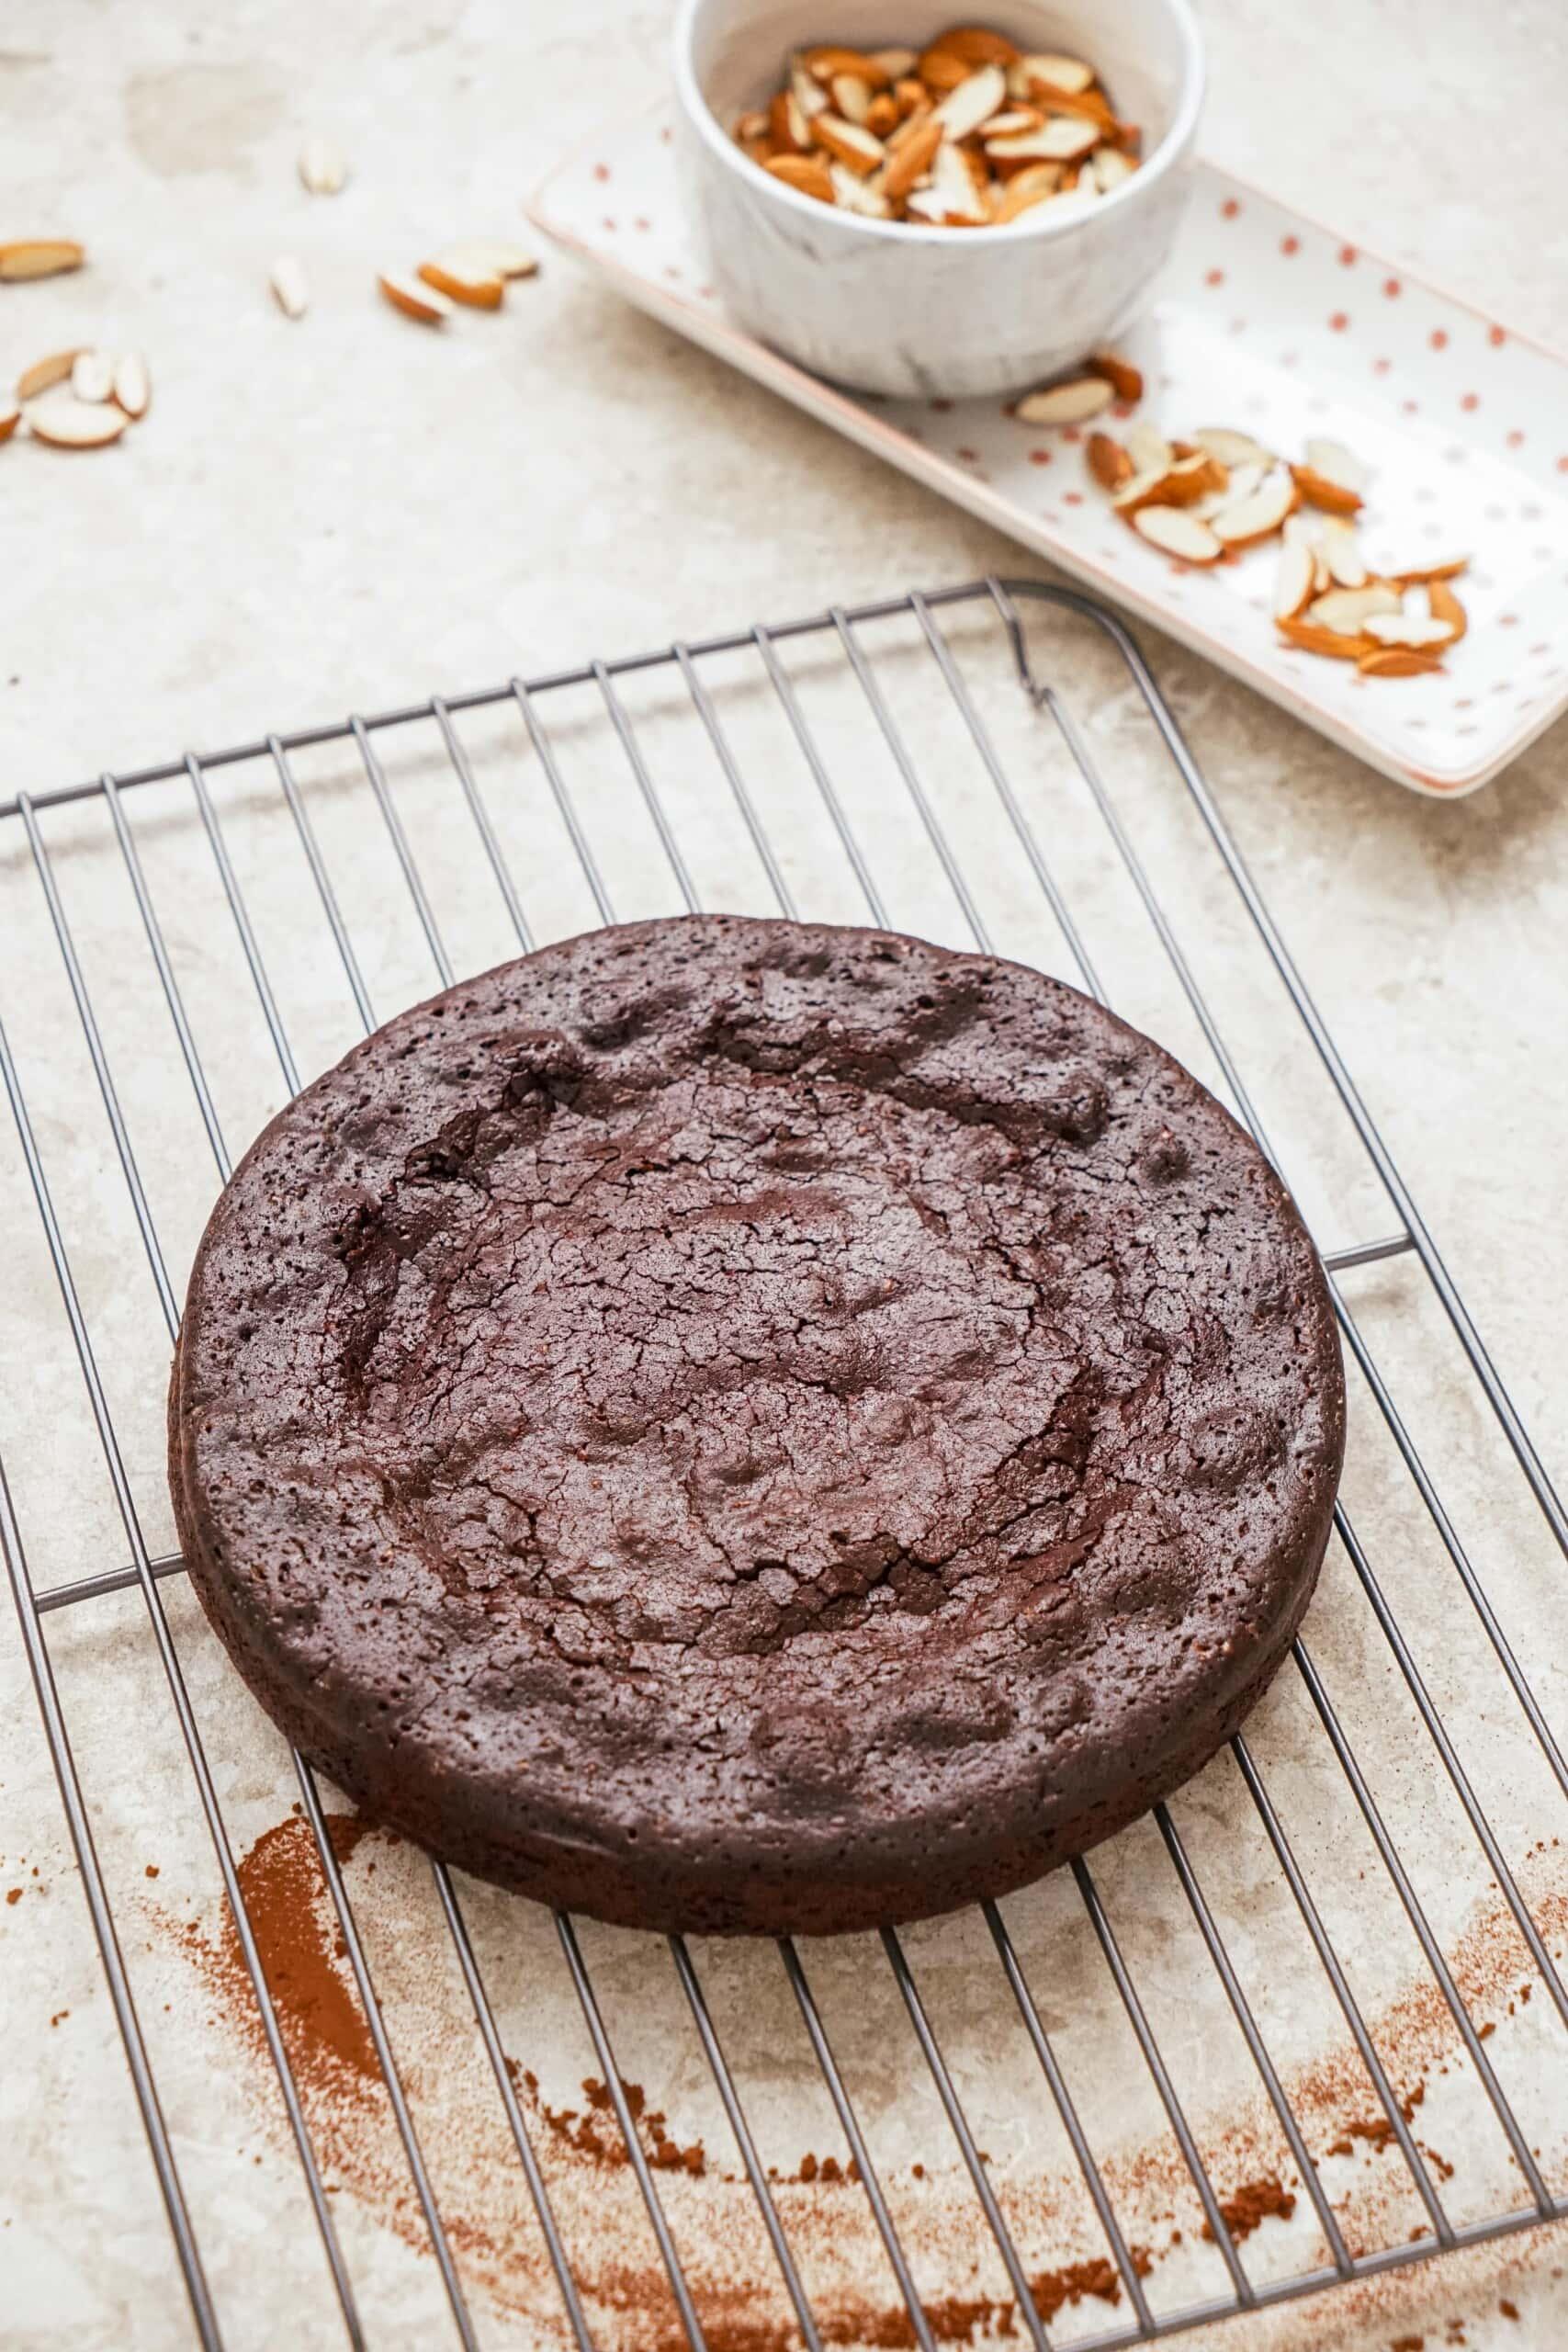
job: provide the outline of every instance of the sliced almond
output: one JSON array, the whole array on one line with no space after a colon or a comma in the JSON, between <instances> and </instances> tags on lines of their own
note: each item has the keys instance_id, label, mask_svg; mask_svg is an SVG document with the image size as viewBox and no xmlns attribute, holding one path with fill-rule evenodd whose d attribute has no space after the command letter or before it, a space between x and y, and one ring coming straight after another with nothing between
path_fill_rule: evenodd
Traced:
<instances>
[{"instance_id":1,"label":"sliced almond","mask_svg":"<svg viewBox=\"0 0 1568 2352\"><path fill-rule=\"evenodd\" d=\"M890 217L892 209L886 196L877 185L875 176L863 179L836 160L829 163L829 174L833 187L835 201L840 208L867 218L885 219Z\"/></svg>"},{"instance_id":2,"label":"sliced almond","mask_svg":"<svg viewBox=\"0 0 1568 2352\"><path fill-rule=\"evenodd\" d=\"M952 52L934 48L924 51L918 61L917 71L924 85L936 96L943 96L969 77L972 68L963 60Z\"/></svg>"},{"instance_id":3,"label":"sliced almond","mask_svg":"<svg viewBox=\"0 0 1568 2352\"><path fill-rule=\"evenodd\" d=\"M812 138L827 153L864 177L883 164L886 153L882 141L870 132L829 111L812 118L810 127Z\"/></svg>"},{"instance_id":4,"label":"sliced almond","mask_svg":"<svg viewBox=\"0 0 1568 2352\"><path fill-rule=\"evenodd\" d=\"M1213 510L1216 513L1235 503L1223 469L1205 452L1200 451L1178 458L1165 473L1161 493L1155 503L1188 505L1211 496L1218 502Z\"/></svg>"},{"instance_id":5,"label":"sliced almond","mask_svg":"<svg viewBox=\"0 0 1568 2352\"><path fill-rule=\"evenodd\" d=\"M936 107L936 115L942 123L945 135L955 141L969 137L1004 107L1007 95L1006 77L999 64L983 64L945 96Z\"/></svg>"},{"instance_id":6,"label":"sliced almond","mask_svg":"<svg viewBox=\"0 0 1568 2352\"><path fill-rule=\"evenodd\" d=\"M1306 462L1309 468L1324 478L1353 492L1365 491L1371 469L1342 443L1330 437L1318 436L1308 439L1305 445Z\"/></svg>"},{"instance_id":7,"label":"sliced almond","mask_svg":"<svg viewBox=\"0 0 1568 2352\"><path fill-rule=\"evenodd\" d=\"M1268 477L1257 489L1229 504L1214 516L1212 526L1216 537L1226 547L1237 548L1251 545L1277 531L1298 502L1298 491L1289 472L1281 469Z\"/></svg>"},{"instance_id":8,"label":"sliced almond","mask_svg":"<svg viewBox=\"0 0 1568 2352\"><path fill-rule=\"evenodd\" d=\"M1444 560L1431 565L1404 569L1388 575L1398 580L1404 586L1448 581L1463 573L1468 569L1469 558L1456 557Z\"/></svg>"},{"instance_id":9,"label":"sliced almond","mask_svg":"<svg viewBox=\"0 0 1568 2352\"><path fill-rule=\"evenodd\" d=\"M1358 662L1358 671L1364 676L1401 677L1438 674L1442 670L1441 661L1437 655L1417 649L1388 647L1363 654Z\"/></svg>"},{"instance_id":10,"label":"sliced almond","mask_svg":"<svg viewBox=\"0 0 1568 2352\"><path fill-rule=\"evenodd\" d=\"M1243 431L1223 427L1201 427L1193 432L1192 437L1197 445L1206 449L1228 468L1235 468L1250 463L1258 463L1266 468L1274 462L1273 454L1265 448L1250 435Z\"/></svg>"},{"instance_id":11,"label":"sliced almond","mask_svg":"<svg viewBox=\"0 0 1568 2352\"><path fill-rule=\"evenodd\" d=\"M1302 617L1279 617L1275 625L1289 643L1303 650L1332 658L1358 662L1367 653L1376 649L1366 636L1342 634Z\"/></svg>"},{"instance_id":12,"label":"sliced almond","mask_svg":"<svg viewBox=\"0 0 1568 2352\"><path fill-rule=\"evenodd\" d=\"M1111 435L1098 432L1089 436L1086 451L1086 459L1090 472L1098 482L1108 491L1116 491L1133 479L1133 462L1126 448Z\"/></svg>"},{"instance_id":13,"label":"sliced almond","mask_svg":"<svg viewBox=\"0 0 1568 2352\"><path fill-rule=\"evenodd\" d=\"M309 307L310 298L309 283L303 266L295 255L281 255L273 263L269 275L269 282L276 300L287 317L296 320L304 315Z\"/></svg>"},{"instance_id":14,"label":"sliced almond","mask_svg":"<svg viewBox=\"0 0 1568 2352\"><path fill-rule=\"evenodd\" d=\"M492 311L501 308L504 293L504 281L496 275L473 275L465 270L455 269L444 258L419 264L417 274L419 279L456 302L465 306Z\"/></svg>"},{"instance_id":15,"label":"sliced almond","mask_svg":"<svg viewBox=\"0 0 1568 2352\"><path fill-rule=\"evenodd\" d=\"M801 52L801 62L807 71L819 85L828 85L840 74L851 74L874 89L886 86L893 77L874 55L842 46L817 45Z\"/></svg>"},{"instance_id":16,"label":"sliced almond","mask_svg":"<svg viewBox=\"0 0 1568 2352\"><path fill-rule=\"evenodd\" d=\"M125 413L113 403L87 403L68 397L54 401L43 401L26 409L30 434L51 447L73 448L103 446L118 438L131 422Z\"/></svg>"},{"instance_id":17,"label":"sliced almond","mask_svg":"<svg viewBox=\"0 0 1568 2352\"><path fill-rule=\"evenodd\" d=\"M992 220L998 225L1005 225L1043 200L1053 198L1060 187L1063 166L1048 162L1029 166L1014 175L1007 184L992 211Z\"/></svg>"},{"instance_id":18,"label":"sliced almond","mask_svg":"<svg viewBox=\"0 0 1568 2352\"><path fill-rule=\"evenodd\" d=\"M1271 460L1248 460L1228 469L1228 486L1235 501L1248 498L1260 487L1271 470ZM1203 452L1214 465L1223 463L1211 450Z\"/></svg>"},{"instance_id":19,"label":"sliced almond","mask_svg":"<svg viewBox=\"0 0 1568 2352\"><path fill-rule=\"evenodd\" d=\"M1169 443L1155 425L1146 422L1134 422L1126 434L1126 446L1136 470L1160 472L1167 469L1172 461L1174 453Z\"/></svg>"},{"instance_id":20,"label":"sliced almond","mask_svg":"<svg viewBox=\"0 0 1568 2352\"><path fill-rule=\"evenodd\" d=\"M1369 572L1354 530L1341 518L1329 517L1322 525L1317 542L1330 577L1337 585L1348 589L1361 588L1368 582Z\"/></svg>"},{"instance_id":21,"label":"sliced almond","mask_svg":"<svg viewBox=\"0 0 1568 2352\"><path fill-rule=\"evenodd\" d=\"M347 167L342 155L333 141L317 133L307 139L298 159L299 176L307 192L317 195L334 195L342 190L347 176Z\"/></svg>"},{"instance_id":22,"label":"sliced almond","mask_svg":"<svg viewBox=\"0 0 1568 2352\"><path fill-rule=\"evenodd\" d=\"M906 197L930 168L942 142L942 127L932 112L922 120L908 122L896 136L881 181L883 192L891 203Z\"/></svg>"},{"instance_id":23,"label":"sliced almond","mask_svg":"<svg viewBox=\"0 0 1568 2352\"><path fill-rule=\"evenodd\" d=\"M827 157L818 152L807 155L784 155L773 157L762 166L768 173L802 194L828 203L834 202L834 187Z\"/></svg>"},{"instance_id":24,"label":"sliced almond","mask_svg":"<svg viewBox=\"0 0 1568 2352\"><path fill-rule=\"evenodd\" d=\"M444 294L422 282L416 277L392 273L382 273L378 276L378 285L387 301L405 315L422 323L434 325L444 324L452 315L453 306Z\"/></svg>"},{"instance_id":25,"label":"sliced almond","mask_svg":"<svg viewBox=\"0 0 1568 2352\"><path fill-rule=\"evenodd\" d=\"M866 127L873 98L871 85L858 74L840 74L833 76L829 85L832 106L843 119L861 127Z\"/></svg>"},{"instance_id":26,"label":"sliced almond","mask_svg":"<svg viewBox=\"0 0 1568 2352\"><path fill-rule=\"evenodd\" d=\"M150 404L151 391L149 372L145 361L140 353L129 352L120 356L115 364L113 380L113 397L120 408L135 421L145 414Z\"/></svg>"},{"instance_id":27,"label":"sliced almond","mask_svg":"<svg viewBox=\"0 0 1568 2352\"><path fill-rule=\"evenodd\" d=\"M1140 508L1133 516L1133 528L1144 538L1166 553L1195 564L1205 565L1218 561L1224 549L1208 525L1179 507L1153 504Z\"/></svg>"},{"instance_id":28,"label":"sliced almond","mask_svg":"<svg viewBox=\"0 0 1568 2352\"><path fill-rule=\"evenodd\" d=\"M492 239L465 239L442 248L435 257L444 266L471 277L498 277L507 280L529 277L538 273L538 257L526 247L511 241Z\"/></svg>"},{"instance_id":29,"label":"sliced almond","mask_svg":"<svg viewBox=\"0 0 1568 2352\"><path fill-rule=\"evenodd\" d=\"M1046 160L1064 162L1077 160L1097 145L1099 136L1093 125L1066 117L1053 117L1038 129L997 139L987 138L984 143L987 156L998 170Z\"/></svg>"},{"instance_id":30,"label":"sliced almond","mask_svg":"<svg viewBox=\"0 0 1568 2352\"><path fill-rule=\"evenodd\" d=\"M775 153L798 153L807 152L812 144L808 121L793 91L785 90L776 94L771 103L767 123L768 131Z\"/></svg>"},{"instance_id":31,"label":"sliced almond","mask_svg":"<svg viewBox=\"0 0 1568 2352\"><path fill-rule=\"evenodd\" d=\"M989 217L966 156L952 141L943 139L931 164L929 187L908 200L908 209L919 217L953 225L982 223Z\"/></svg>"},{"instance_id":32,"label":"sliced almond","mask_svg":"<svg viewBox=\"0 0 1568 2352\"><path fill-rule=\"evenodd\" d=\"M89 403L107 401L112 397L114 371L113 361L108 354L93 349L79 352L73 363L71 373L72 390L75 399Z\"/></svg>"},{"instance_id":33,"label":"sliced almond","mask_svg":"<svg viewBox=\"0 0 1568 2352\"><path fill-rule=\"evenodd\" d=\"M1447 644L1452 640L1449 621L1399 610L1371 614L1364 623L1365 633L1383 645L1420 648Z\"/></svg>"},{"instance_id":34,"label":"sliced almond","mask_svg":"<svg viewBox=\"0 0 1568 2352\"><path fill-rule=\"evenodd\" d=\"M922 82L916 77L901 78L895 83L893 96L901 120L928 111L931 105L931 95Z\"/></svg>"},{"instance_id":35,"label":"sliced almond","mask_svg":"<svg viewBox=\"0 0 1568 2352\"><path fill-rule=\"evenodd\" d=\"M1346 634L1358 633L1371 616L1401 612L1401 600L1397 591L1378 581L1358 588L1337 588L1316 597L1308 609L1307 617L1324 627Z\"/></svg>"},{"instance_id":36,"label":"sliced almond","mask_svg":"<svg viewBox=\"0 0 1568 2352\"><path fill-rule=\"evenodd\" d=\"M1161 462L1146 468L1136 468L1136 456L1129 435L1129 455L1133 458L1136 469L1114 494L1113 503L1116 509L1129 520L1144 505L1157 502L1162 486L1168 477L1170 469L1168 462Z\"/></svg>"},{"instance_id":37,"label":"sliced almond","mask_svg":"<svg viewBox=\"0 0 1568 2352\"><path fill-rule=\"evenodd\" d=\"M770 110L751 109L743 113L737 119L732 134L736 142L743 147L768 134L770 128Z\"/></svg>"},{"instance_id":38,"label":"sliced almond","mask_svg":"<svg viewBox=\"0 0 1568 2352\"><path fill-rule=\"evenodd\" d=\"M1005 37L990 29L976 26L960 26L943 32L931 46L931 51L954 55L970 66L995 65L1005 67L1018 61L1020 53L1016 45Z\"/></svg>"},{"instance_id":39,"label":"sliced almond","mask_svg":"<svg viewBox=\"0 0 1568 2352\"><path fill-rule=\"evenodd\" d=\"M1095 80L1094 69L1083 60L1063 53L1030 52L1018 58L1013 71L1021 80L1025 96L1030 82L1038 81L1076 95L1090 89Z\"/></svg>"},{"instance_id":40,"label":"sliced almond","mask_svg":"<svg viewBox=\"0 0 1568 2352\"><path fill-rule=\"evenodd\" d=\"M984 126L987 138L1011 135L1040 127L1045 119L1039 110L1026 106L1006 107L989 118Z\"/></svg>"},{"instance_id":41,"label":"sliced almond","mask_svg":"<svg viewBox=\"0 0 1568 2352\"><path fill-rule=\"evenodd\" d=\"M1032 424L1065 425L1079 424L1102 413L1115 399L1113 388L1101 375L1085 375L1032 391L1018 401L1015 413L1020 421Z\"/></svg>"},{"instance_id":42,"label":"sliced almond","mask_svg":"<svg viewBox=\"0 0 1568 2352\"><path fill-rule=\"evenodd\" d=\"M1364 502L1359 492L1332 480L1309 465L1292 465L1291 471L1302 497L1323 511L1341 514L1352 514L1359 512Z\"/></svg>"},{"instance_id":43,"label":"sliced almond","mask_svg":"<svg viewBox=\"0 0 1568 2352\"><path fill-rule=\"evenodd\" d=\"M0 395L0 443L7 441L15 432L21 417L21 410L19 402L9 395Z\"/></svg>"},{"instance_id":44,"label":"sliced almond","mask_svg":"<svg viewBox=\"0 0 1568 2352\"><path fill-rule=\"evenodd\" d=\"M889 81L895 82L913 74L919 54L914 49L906 47L885 47L867 52L873 62L880 67Z\"/></svg>"},{"instance_id":45,"label":"sliced almond","mask_svg":"<svg viewBox=\"0 0 1568 2352\"><path fill-rule=\"evenodd\" d=\"M57 238L21 240L0 243L0 280L18 280L33 279L73 271L82 266L85 258L84 246L76 241Z\"/></svg>"},{"instance_id":46,"label":"sliced almond","mask_svg":"<svg viewBox=\"0 0 1568 2352\"><path fill-rule=\"evenodd\" d=\"M1103 195L1109 194L1134 174L1135 166L1124 153L1113 146L1101 145L1095 148L1089 160L1099 192Z\"/></svg>"},{"instance_id":47,"label":"sliced almond","mask_svg":"<svg viewBox=\"0 0 1568 2352\"><path fill-rule=\"evenodd\" d=\"M1275 582L1273 611L1276 619L1294 618L1303 609L1313 591L1315 569L1314 552L1311 547L1298 541L1282 545Z\"/></svg>"},{"instance_id":48,"label":"sliced almond","mask_svg":"<svg viewBox=\"0 0 1568 2352\"><path fill-rule=\"evenodd\" d=\"M82 354L83 347L73 347L46 356L29 366L17 378L15 389L17 399L25 403L71 376L76 360Z\"/></svg>"},{"instance_id":49,"label":"sliced almond","mask_svg":"<svg viewBox=\"0 0 1568 2352\"><path fill-rule=\"evenodd\" d=\"M864 126L884 141L895 131L901 119L899 106L892 93L884 91L869 100Z\"/></svg>"},{"instance_id":50,"label":"sliced almond","mask_svg":"<svg viewBox=\"0 0 1568 2352\"><path fill-rule=\"evenodd\" d=\"M1467 633L1468 616L1461 601L1442 578L1434 578L1427 585L1428 608L1432 617L1447 624L1450 629L1450 642L1454 644Z\"/></svg>"},{"instance_id":51,"label":"sliced almond","mask_svg":"<svg viewBox=\"0 0 1568 2352\"><path fill-rule=\"evenodd\" d=\"M816 114L827 110L829 103L828 94L801 61L796 60L791 69L790 92L808 122Z\"/></svg>"},{"instance_id":52,"label":"sliced almond","mask_svg":"<svg viewBox=\"0 0 1568 2352\"><path fill-rule=\"evenodd\" d=\"M1111 383L1118 399L1134 404L1142 399L1145 388L1144 378L1135 366L1114 354L1098 352L1087 362L1089 368Z\"/></svg>"}]
</instances>

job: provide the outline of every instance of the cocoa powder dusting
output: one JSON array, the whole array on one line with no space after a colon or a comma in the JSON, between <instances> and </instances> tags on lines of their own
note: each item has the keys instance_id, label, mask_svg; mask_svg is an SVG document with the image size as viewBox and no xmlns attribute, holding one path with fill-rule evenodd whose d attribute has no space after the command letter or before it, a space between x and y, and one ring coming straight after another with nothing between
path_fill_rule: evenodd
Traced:
<instances>
[{"instance_id":1,"label":"cocoa powder dusting","mask_svg":"<svg viewBox=\"0 0 1568 2352\"><path fill-rule=\"evenodd\" d=\"M1265 2219L1273 2216L1288 2221L1295 2211L1297 2199L1293 2192L1287 2191L1277 2175L1270 2174L1245 2183L1229 2196L1217 2199L1220 2211L1234 2242L1240 2242L1252 2233ZM1201 2224L1201 2236L1213 2244L1216 2234L1207 2219Z\"/></svg>"}]
</instances>

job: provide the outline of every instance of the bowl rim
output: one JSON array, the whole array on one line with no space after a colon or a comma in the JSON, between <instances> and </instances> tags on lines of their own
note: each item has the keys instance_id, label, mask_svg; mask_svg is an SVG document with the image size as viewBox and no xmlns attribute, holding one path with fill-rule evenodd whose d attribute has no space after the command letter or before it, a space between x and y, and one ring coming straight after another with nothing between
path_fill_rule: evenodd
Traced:
<instances>
[{"instance_id":1,"label":"bowl rim","mask_svg":"<svg viewBox=\"0 0 1568 2352\"><path fill-rule=\"evenodd\" d=\"M1191 147L1205 92L1207 74L1205 49L1190 0L1161 0L1177 30L1182 51L1182 86L1172 121L1154 152L1131 176L1089 209L1064 220L1031 219L1027 212L1012 222L954 230L942 225L876 220L840 207L827 207L765 172L742 152L723 128L697 82L692 58L696 17L710 0L680 0L673 33L673 79L682 111L713 154L790 209L818 220L825 210L845 230L906 248L988 247L1026 238L1066 239L1085 232L1129 202L1145 199Z\"/></svg>"}]
</instances>

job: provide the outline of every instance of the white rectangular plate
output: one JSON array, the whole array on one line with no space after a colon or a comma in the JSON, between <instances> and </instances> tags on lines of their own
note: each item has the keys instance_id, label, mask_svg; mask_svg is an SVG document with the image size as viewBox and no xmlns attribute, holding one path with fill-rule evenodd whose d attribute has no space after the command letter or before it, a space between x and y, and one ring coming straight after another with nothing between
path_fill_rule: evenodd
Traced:
<instances>
[{"instance_id":1,"label":"white rectangular plate","mask_svg":"<svg viewBox=\"0 0 1568 2352\"><path fill-rule=\"evenodd\" d=\"M1568 361L1209 164L1199 164L1183 232L1142 321L1119 345L1145 377L1139 413L1178 438L1199 425L1235 424L1291 458L1313 434L1339 437L1374 468L1361 530L1369 560L1404 569L1458 553L1472 559L1461 590L1472 625L1439 676L1363 680L1349 664L1296 651L1279 641L1269 609L1278 548L1271 543L1211 571L1192 570L1160 555L1118 520L1083 467L1083 434L1021 425L1000 400L894 403L847 391L815 379L734 325L705 282L678 189L667 108L604 130L556 169L532 200L531 219L549 239L601 271L634 302L1205 656L1396 781L1422 792L1459 796L1491 779L1568 706Z\"/></svg>"}]
</instances>

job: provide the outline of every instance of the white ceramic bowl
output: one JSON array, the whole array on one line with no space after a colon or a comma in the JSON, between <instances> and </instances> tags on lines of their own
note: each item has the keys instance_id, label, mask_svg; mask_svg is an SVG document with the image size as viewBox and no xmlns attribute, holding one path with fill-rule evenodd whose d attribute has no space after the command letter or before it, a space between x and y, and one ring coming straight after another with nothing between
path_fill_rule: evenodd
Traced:
<instances>
[{"instance_id":1,"label":"white ceramic bowl","mask_svg":"<svg viewBox=\"0 0 1568 2352\"><path fill-rule=\"evenodd\" d=\"M683 170L716 290L741 326L817 374L863 390L894 397L976 396L1017 389L1057 372L1113 340L1134 315L1168 254L1179 220L1204 80L1201 41L1185 0L682 0L674 41ZM729 136L737 116L781 86L791 51L824 40L861 48L928 41L955 20L986 24L1029 51L1074 52L1095 65L1119 113L1142 126L1145 159L1136 173L1087 212L1056 221L1037 210L1003 228L953 229L873 220L805 198L750 164Z\"/></svg>"}]
</instances>

